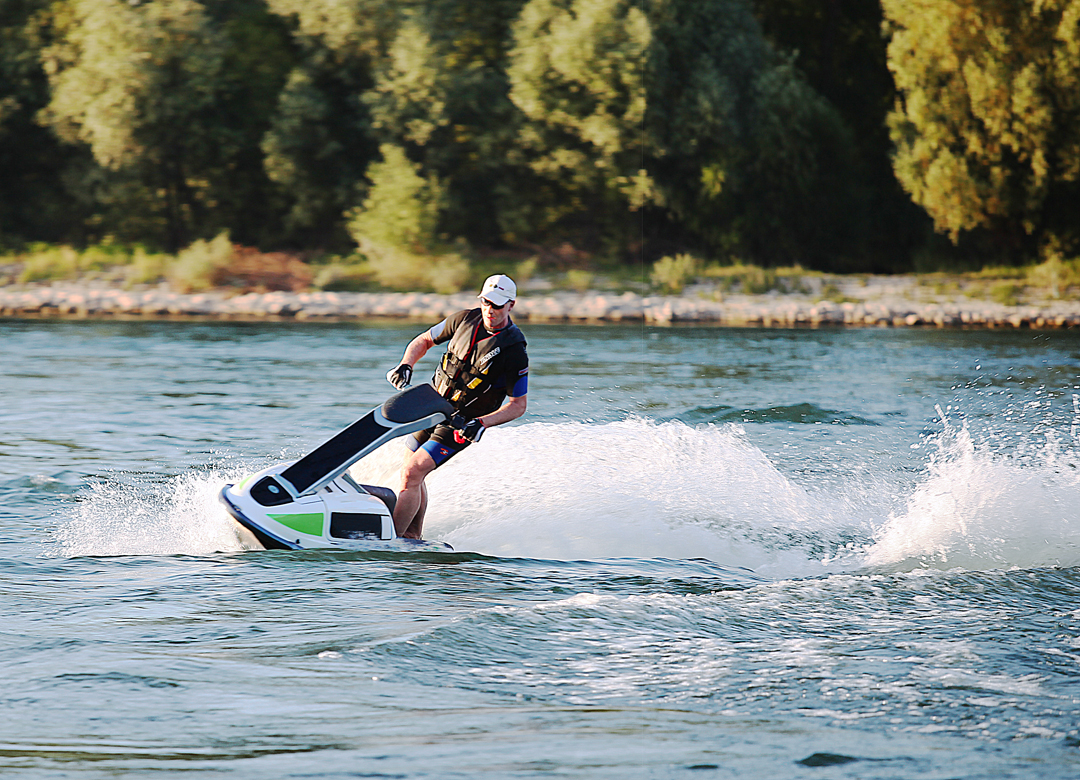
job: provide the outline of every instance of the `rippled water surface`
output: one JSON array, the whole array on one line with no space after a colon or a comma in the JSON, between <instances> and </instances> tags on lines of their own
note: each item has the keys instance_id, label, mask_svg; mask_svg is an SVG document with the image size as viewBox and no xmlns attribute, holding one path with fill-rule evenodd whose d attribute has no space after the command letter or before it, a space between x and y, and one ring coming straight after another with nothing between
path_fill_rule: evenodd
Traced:
<instances>
[{"instance_id":1,"label":"rippled water surface","mask_svg":"<svg viewBox=\"0 0 1080 780\"><path fill-rule=\"evenodd\" d=\"M220 485L276 461L300 456L392 393L383 376L420 325L240 324L0 321L0 545L2 632L0 770L6 777L144 778L165 773L237 777L925 778L1076 777L1080 761L1080 334L1069 332L810 331L527 326L532 367L529 414L500 429L432 475L427 537L450 542L457 552L273 552L244 550L215 497ZM353 468L366 481L390 484L404 448L395 441Z\"/></svg>"}]
</instances>

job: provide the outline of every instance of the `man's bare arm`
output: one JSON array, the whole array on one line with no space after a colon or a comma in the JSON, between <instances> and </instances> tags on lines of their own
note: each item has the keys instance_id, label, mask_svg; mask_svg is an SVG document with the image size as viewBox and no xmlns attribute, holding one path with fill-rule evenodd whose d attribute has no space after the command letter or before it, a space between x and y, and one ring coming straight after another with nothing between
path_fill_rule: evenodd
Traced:
<instances>
[{"instance_id":1,"label":"man's bare arm","mask_svg":"<svg viewBox=\"0 0 1080 780\"><path fill-rule=\"evenodd\" d=\"M523 395L515 398L511 397L498 409L479 418L485 427L491 427L512 421L520 417L525 413L527 405L527 395Z\"/></svg>"},{"instance_id":2,"label":"man's bare arm","mask_svg":"<svg viewBox=\"0 0 1080 780\"><path fill-rule=\"evenodd\" d=\"M434 346L434 342L430 335L430 331L424 331L410 342L406 348L401 362L412 367Z\"/></svg>"}]
</instances>

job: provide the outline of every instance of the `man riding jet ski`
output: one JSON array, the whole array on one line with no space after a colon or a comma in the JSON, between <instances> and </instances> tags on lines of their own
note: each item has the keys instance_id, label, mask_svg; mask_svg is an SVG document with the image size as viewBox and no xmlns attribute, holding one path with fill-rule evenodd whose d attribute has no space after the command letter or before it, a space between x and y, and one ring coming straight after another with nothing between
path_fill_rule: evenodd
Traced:
<instances>
[{"instance_id":1,"label":"man riding jet ski","mask_svg":"<svg viewBox=\"0 0 1080 780\"><path fill-rule=\"evenodd\" d=\"M219 497L249 543L252 537L266 549L301 549L324 548L369 549L373 540L389 541L396 538L392 516L397 497L391 488L358 484L348 473L349 467L390 440L446 422L459 430L468 421L455 415L452 405L427 383L396 394L300 460L269 467L221 490Z\"/></svg>"},{"instance_id":2,"label":"man riding jet ski","mask_svg":"<svg viewBox=\"0 0 1080 780\"><path fill-rule=\"evenodd\" d=\"M299 461L271 467L223 489L219 495L232 517L264 547L292 549L319 547L364 547L362 540L420 539L427 504L426 475L483 436L484 429L520 418L527 406L528 360L524 336L509 317L518 296L514 281L499 273L487 278L478 297L481 306L452 315L410 341L398 366L387 374L387 379L402 391ZM412 433L397 494L391 488L359 485L346 473L350 466L391 439ZM425 384L408 390L415 363L435 345L449 342L447 350L434 376L435 387Z\"/></svg>"},{"instance_id":3,"label":"man riding jet ski","mask_svg":"<svg viewBox=\"0 0 1080 780\"><path fill-rule=\"evenodd\" d=\"M398 486L398 499L393 514L396 531L402 537L420 539L428 501L425 479L434 470L481 438L486 428L511 422L526 413L529 365L525 337L511 318L517 295L516 284L508 276L497 274L487 278L478 297L480 306L453 314L417 336L409 343L398 366L387 373L387 379L400 390L410 384L414 365L434 346L446 343L447 349L435 373L433 382L436 389L466 421L461 427L443 424L416 433L406 442L412 453L405 458Z\"/></svg>"}]
</instances>

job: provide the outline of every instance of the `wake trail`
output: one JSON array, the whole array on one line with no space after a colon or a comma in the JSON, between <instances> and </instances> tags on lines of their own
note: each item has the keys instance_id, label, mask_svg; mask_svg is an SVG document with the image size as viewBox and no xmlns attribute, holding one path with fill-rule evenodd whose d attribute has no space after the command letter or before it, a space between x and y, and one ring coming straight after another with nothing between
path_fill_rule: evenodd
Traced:
<instances>
[{"instance_id":1,"label":"wake trail","mask_svg":"<svg viewBox=\"0 0 1080 780\"><path fill-rule=\"evenodd\" d=\"M822 456L810 455L818 469L792 476L781 471L738 424L702 425L632 419L604 424L534 423L491 430L480 445L450 461L427 478L431 499L424 536L449 542L457 550L495 556L564 560L612 558L703 558L777 579L863 571L966 568L971 569L1080 565L1080 472L1076 438L1046 432L1023 453L1000 452L947 423L929 442L931 454L922 472L901 481L885 457L857 475L830 473ZM216 495L221 487L267 464L263 462L188 473L173 478L100 481L85 490L51 533L46 556L206 554L244 549ZM358 481L393 486L406 447L397 439L351 468Z\"/></svg>"}]
</instances>

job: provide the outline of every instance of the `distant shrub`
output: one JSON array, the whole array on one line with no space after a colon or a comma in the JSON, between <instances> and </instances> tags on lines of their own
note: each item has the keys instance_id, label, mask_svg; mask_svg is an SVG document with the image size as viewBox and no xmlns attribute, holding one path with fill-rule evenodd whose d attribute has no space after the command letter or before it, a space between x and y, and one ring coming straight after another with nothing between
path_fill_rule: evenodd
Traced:
<instances>
[{"instance_id":1,"label":"distant shrub","mask_svg":"<svg viewBox=\"0 0 1080 780\"><path fill-rule=\"evenodd\" d=\"M253 247L234 246L228 265L216 275L215 286L226 286L239 289L265 291L270 290L286 290L297 292L311 288L314 274L312 267L295 255L282 252L262 252Z\"/></svg>"},{"instance_id":2,"label":"distant shrub","mask_svg":"<svg viewBox=\"0 0 1080 780\"><path fill-rule=\"evenodd\" d=\"M805 270L798 265L774 268L764 268L738 262L727 266L709 266L702 271L703 276L719 280L724 290L733 292L737 289L744 294L759 295L775 290L784 293L799 293L808 294L813 291L804 280Z\"/></svg>"},{"instance_id":3,"label":"distant shrub","mask_svg":"<svg viewBox=\"0 0 1080 780\"><path fill-rule=\"evenodd\" d=\"M986 266L970 275L977 279L1022 279L1026 277L1026 269L1019 267L991 266Z\"/></svg>"},{"instance_id":4,"label":"distant shrub","mask_svg":"<svg viewBox=\"0 0 1080 780\"><path fill-rule=\"evenodd\" d=\"M681 293L687 283L699 275L702 266L698 259L688 254L679 254L674 257L666 256L657 261L653 266L651 277L652 284L666 292L674 294Z\"/></svg>"},{"instance_id":5,"label":"distant shrub","mask_svg":"<svg viewBox=\"0 0 1080 780\"><path fill-rule=\"evenodd\" d=\"M165 278L169 264L173 262L175 258L170 255L158 253L149 253L140 247L136 249L131 258L131 262L124 270L124 281L127 286L143 284L155 283Z\"/></svg>"},{"instance_id":6,"label":"distant shrub","mask_svg":"<svg viewBox=\"0 0 1080 780\"><path fill-rule=\"evenodd\" d=\"M1065 260L1060 253L1055 252L1050 254L1049 258L1039 265L1026 269L1026 279L1028 283L1034 286L1046 288L1054 299L1061 298L1068 288L1080 286L1080 259Z\"/></svg>"},{"instance_id":7,"label":"distant shrub","mask_svg":"<svg viewBox=\"0 0 1080 780\"><path fill-rule=\"evenodd\" d=\"M777 284L783 288L785 292L794 293L810 294L813 290L804 280L801 267L797 266L787 269L778 269ZM845 300L836 302L846 302L854 299L844 296ZM784 271L789 271L792 273L785 275L780 273Z\"/></svg>"},{"instance_id":8,"label":"distant shrub","mask_svg":"<svg viewBox=\"0 0 1080 780\"><path fill-rule=\"evenodd\" d=\"M572 289L579 292L584 292L588 290L592 287L594 280L594 276L592 272L581 269L571 269L566 272L566 284Z\"/></svg>"},{"instance_id":9,"label":"distant shrub","mask_svg":"<svg viewBox=\"0 0 1080 780\"><path fill-rule=\"evenodd\" d=\"M519 288L527 287L529 281L535 276L539 263L538 258L532 257L517 264L515 268L513 277Z\"/></svg>"},{"instance_id":10,"label":"distant shrub","mask_svg":"<svg viewBox=\"0 0 1080 780\"><path fill-rule=\"evenodd\" d=\"M458 292L468 284L470 269L468 260L457 253L434 254L413 252L405 248L382 246L366 255L367 265L374 280L383 287L399 290L431 290L446 294Z\"/></svg>"},{"instance_id":11,"label":"distant shrub","mask_svg":"<svg viewBox=\"0 0 1080 780\"><path fill-rule=\"evenodd\" d=\"M935 281L932 286L933 294L939 296L951 296L957 294L960 290L960 286L958 282L954 281Z\"/></svg>"},{"instance_id":12,"label":"distant shrub","mask_svg":"<svg viewBox=\"0 0 1080 780\"><path fill-rule=\"evenodd\" d=\"M839 304L844 303L855 303L859 300L846 295L836 284L828 283L821 288L820 299Z\"/></svg>"},{"instance_id":13,"label":"distant shrub","mask_svg":"<svg viewBox=\"0 0 1080 780\"><path fill-rule=\"evenodd\" d=\"M427 268L427 275L428 283L435 292L446 294L452 294L460 291L468 285L470 266L468 260L457 254L450 253L431 258Z\"/></svg>"},{"instance_id":14,"label":"distant shrub","mask_svg":"<svg viewBox=\"0 0 1080 780\"><path fill-rule=\"evenodd\" d=\"M234 253L234 249L227 232L223 232L211 241L198 240L177 254L176 261L167 268L166 276L170 285L179 292L188 293L211 289L218 284L222 275L228 268Z\"/></svg>"},{"instance_id":15,"label":"distant shrub","mask_svg":"<svg viewBox=\"0 0 1080 780\"><path fill-rule=\"evenodd\" d=\"M81 251L67 245L53 246L42 244L33 244L24 252L11 259L22 262L22 270L18 278L22 283L46 281L75 280L88 275L95 275L111 269L125 267L133 261L133 253L129 248L106 241L100 244L92 245Z\"/></svg>"},{"instance_id":16,"label":"distant shrub","mask_svg":"<svg viewBox=\"0 0 1080 780\"><path fill-rule=\"evenodd\" d=\"M80 253L79 264L79 272L84 273L91 271L99 271L115 267L128 265L133 260L131 250L126 247L112 243L112 239L107 239L104 243L89 246Z\"/></svg>"},{"instance_id":17,"label":"distant shrub","mask_svg":"<svg viewBox=\"0 0 1080 780\"><path fill-rule=\"evenodd\" d=\"M321 267L315 274L313 281L313 286L318 289L328 291L345 291L354 292L368 289L373 285L374 277L369 262L355 257L342 259L336 258L329 263Z\"/></svg>"},{"instance_id":18,"label":"distant shrub","mask_svg":"<svg viewBox=\"0 0 1080 780\"><path fill-rule=\"evenodd\" d=\"M755 295L762 294L778 288L778 279L776 271L771 269L752 268L742 275L742 280L743 291L748 294Z\"/></svg>"},{"instance_id":19,"label":"distant shrub","mask_svg":"<svg viewBox=\"0 0 1080 780\"><path fill-rule=\"evenodd\" d=\"M728 266L712 266L704 270L703 274L708 277L718 279L725 291L731 292L737 290L746 294L761 294L777 287L777 274L775 270L767 269L752 265L744 265L740 261Z\"/></svg>"},{"instance_id":20,"label":"distant shrub","mask_svg":"<svg viewBox=\"0 0 1080 780\"><path fill-rule=\"evenodd\" d=\"M402 290L426 288L428 282L427 269L430 260L428 256L415 253L401 247L368 245L362 248L376 282L386 288Z\"/></svg>"},{"instance_id":21,"label":"distant shrub","mask_svg":"<svg viewBox=\"0 0 1080 780\"><path fill-rule=\"evenodd\" d=\"M34 245L24 257L23 268L19 276L19 282L24 283L78 278L80 270L80 252L69 246L50 247L45 245Z\"/></svg>"},{"instance_id":22,"label":"distant shrub","mask_svg":"<svg viewBox=\"0 0 1080 780\"><path fill-rule=\"evenodd\" d=\"M990 289L990 296L992 300L1001 304L1009 306L1015 306L1020 303L1019 296L1022 291L1022 286L1008 281L1004 281L993 285Z\"/></svg>"}]
</instances>

